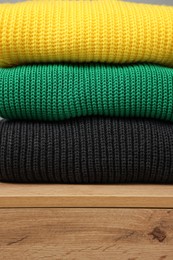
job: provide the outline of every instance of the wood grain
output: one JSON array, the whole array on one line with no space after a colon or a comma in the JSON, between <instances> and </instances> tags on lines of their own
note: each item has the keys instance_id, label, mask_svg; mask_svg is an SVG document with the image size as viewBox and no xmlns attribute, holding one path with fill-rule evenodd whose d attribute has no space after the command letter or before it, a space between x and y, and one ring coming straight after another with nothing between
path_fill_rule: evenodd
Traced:
<instances>
[{"instance_id":1,"label":"wood grain","mask_svg":"<svg viewBox=\"0 0 173 260\"><path fill-rule=\"evenodd\" d=\"M45 209L0 209L0 244L1 250L0 259L7 260L11 259L15 260L28 259L37 260L39 259L64 260L106 259L139 260L143 259L160 260L173 260L173 210L133 209L62 209L64 208L54 209L49 208Z\"/></svg>"},{"instance_id":2,"label":"wood grain","mask_svg":"<svg viewBox=\"0 0 173 260\"><path fill-rule=\"evenodd\" d=\"M173 208L173 185L52 185L47 185L15 184L10 184L0 183L0 207L125 207L168 208Z\"/></svg>"}]
</instances>

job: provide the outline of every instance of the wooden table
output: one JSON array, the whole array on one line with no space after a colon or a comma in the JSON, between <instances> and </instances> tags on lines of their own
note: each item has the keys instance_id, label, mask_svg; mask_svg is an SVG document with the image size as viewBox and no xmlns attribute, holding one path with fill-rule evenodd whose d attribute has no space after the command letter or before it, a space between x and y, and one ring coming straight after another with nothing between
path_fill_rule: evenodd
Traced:
<instances>
[{"instance_id":1,"label":"wooden table","mask_svg":"<svg viewBox=\"0 0 173 260\"><path fill-rule=\"evenodd\" d=\"M0 184L0 259L28 259L43 259L60 260L65 259L69 260L84 259L126 259L128 260L145 259L173 260L173 186L147 185L68 185L38 185Z\"/></svg>"}]
</instances>

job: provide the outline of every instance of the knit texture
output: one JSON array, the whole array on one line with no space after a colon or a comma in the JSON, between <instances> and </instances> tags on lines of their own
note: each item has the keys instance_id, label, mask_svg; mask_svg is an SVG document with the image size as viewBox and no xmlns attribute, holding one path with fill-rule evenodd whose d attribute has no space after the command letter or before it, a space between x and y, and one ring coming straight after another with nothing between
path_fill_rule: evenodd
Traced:
<instances>
[{"instance_id":1,"label":"knit texture","mask_svg":"<svg viewBox=\"0 0 173 260\"><path fill-rule=\"evenodd\" d=\"M0 122L0 181L22 182L75 183L85 184L100 183L173 183L173 124L150 120L145 120L105 118L89 118L88 117L57 123L35 123L31 122L3 121Z\"/></svg>"},{"instance_id":2,"label":"knit texture","mask_svg":"<svg viewBox=\"0 0 173 260\"><path fill-rule=\"evenodd\" d=\"M24 66L12 68L0 69L0 117L12 119L23 119L46 120L53 121L88 115L93 115L126 116L155 118L173 121L173 70L169 68L152 65L133 65L129 66L99 65L90 64L92 65L43 65Z\"/></svg>"},{"instance_id":3,"label":"knit texture","mask_svg":"<svg viewBox=\"0 0 173 260\"><path fill-rule=\"evenodd\" d=\"M151 62L173 66L173 7L131 3L113 0L87 1L80 0L78 1L39 1L29 1L21 3L0 5L0 66L3 67L29 63L68 61L77 62L103 62L120 63L143 62Z\"/></svg>"}]
</instances>

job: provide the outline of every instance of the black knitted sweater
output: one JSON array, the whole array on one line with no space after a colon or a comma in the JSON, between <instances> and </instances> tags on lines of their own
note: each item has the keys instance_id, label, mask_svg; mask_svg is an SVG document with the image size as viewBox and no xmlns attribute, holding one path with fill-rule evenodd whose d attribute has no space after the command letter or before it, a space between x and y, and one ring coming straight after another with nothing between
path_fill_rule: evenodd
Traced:
<instances>
[{"instance_id":1,"label":"black knitted sweater","mask_svg":"<svg viewBox=\"0 0 173 260\"><path fill-rule=\"evenodd\" d=\"M108 183L173 183L173 124L151 120L139 119L126 119L102 117L88 117L54 123L39 123L16 121L8 121L4 120L0 121L0 180L9 182L46 183L79 183L81 184Z\"/></svg>"}]
</instances>

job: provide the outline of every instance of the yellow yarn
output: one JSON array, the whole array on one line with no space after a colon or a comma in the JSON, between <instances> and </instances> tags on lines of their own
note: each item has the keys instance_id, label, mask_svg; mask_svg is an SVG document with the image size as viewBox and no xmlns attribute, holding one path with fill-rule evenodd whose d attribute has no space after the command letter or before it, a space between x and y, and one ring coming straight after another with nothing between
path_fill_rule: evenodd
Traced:
<instances>
[{"instance_id":1,"label":"yellow yarn","mask_svg":"<svg viewBox=\"0 0 173 260\"><path fill-rule=\"evenodd\" d=\"M141 62L153 62L173 66L173 7L159 6L152 5L131 3L112 0L102 0L98 1L44 1L27 2L12 4L0 4L0 66L3 67L27 63L68 61L77 62L107 62L118 63Z\"/></svg>"}]
</instances>

